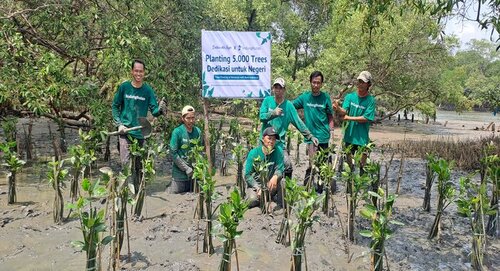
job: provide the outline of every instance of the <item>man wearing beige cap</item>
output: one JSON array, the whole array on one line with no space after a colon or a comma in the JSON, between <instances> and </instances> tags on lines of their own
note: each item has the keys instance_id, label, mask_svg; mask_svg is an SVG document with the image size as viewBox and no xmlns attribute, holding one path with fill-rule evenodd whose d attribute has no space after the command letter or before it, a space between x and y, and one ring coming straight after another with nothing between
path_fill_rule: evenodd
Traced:
<instances>
[{"instance_id":1,"label":"man wearing beige cap","mask_svg":"<svg viewBox=\"0 0 500 271\"><path fill-rule=\"evenodd\" d=\"M277 78L274 82L272 88L275 96L268 96L263 101L260 110L260 119L262 123L261 135L267 127L272 127L276 130L278 137L276 144L278 147L284 150L286 139L286 133L290 124L293 124L302 134L306 140L313 142L316 146L318 143L318 139L314 137L298 115L297 111L291 102L285 99L285 82L283 78ZM285 174L286 177L291 177L293 169L291 160L287 152L283 151L284 156Z\"/></svg>"},{"instance_id":2,"label":"man wearing beige cap","mask_svg":"<svg viewBox=\"0 0 500 271\"><path fill-rule=\"evenodd\" d=\"M169 189L169 193L176 194L178 193L191 192L193 187L193 182L192 178L193 172L193 168L191 164L188 160L187 154L193 146L190 140L197 139L202 145L202 134L200 128L195 126L195 110L191 105L186 105L181 112L181 118L182 124L173 130L170 142L170 152L173 158L172 177L172 181ZM187 146L187 148L182 148L183 144Z\"/></svg>"},{"instance_id":3,"label":"man wearing beige cap","mask_svg":"<svg viewBox=\"0 0 500 271\"><path fill-rule=\"evenodd\" d=\"M333 106L336 112L340 115L343 120L348 122L347 126L344 133L344 142L348 148L350 145L352 154L360 147L366 146L369 142L369 132L370 122L374 121L376 104L375 98L368 92L373 83L372 75L367 71L362 71L357 78L357 92L354 92L347 95L343 103L342 107L339 107L337 101L333 104ZM367 154L365 153L362 158L361 164L362 168L365 165Z\"/></svg>"}]
</instances>

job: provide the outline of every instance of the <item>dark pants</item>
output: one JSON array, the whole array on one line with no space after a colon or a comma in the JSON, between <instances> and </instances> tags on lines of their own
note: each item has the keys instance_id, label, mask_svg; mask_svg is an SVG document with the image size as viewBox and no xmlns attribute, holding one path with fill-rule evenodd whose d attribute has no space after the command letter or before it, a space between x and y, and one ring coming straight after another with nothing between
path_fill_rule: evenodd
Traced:
<instances>
[{"instance_id":1,"label":"dark pants","mask_svg":"<svg viewBox=\"0 0 500 271\"><path fill-rule=\"evenodd\" d=\"M186 180L180 180L172 179L172 181L170 185L167 190L169 194L176 194L189 192L193 192L193 181L192 179Z\"/></svg>"},{"instance_id":2,"label":"dark pants","mask_svg":"<svg viewBox=\"0 0 500 271\"><path fill-rule=\"evenodd\" d=\"M129 165L130 156L131 156L129 147L132 143L130 139L129 139L127 135L119 135L119 145L120 159L122 170ZM142 164L141 157L135 156L131 170L132 178L135 190L134 193L137 193L139 189L141 178L142 180ZM138 139L138 143L141 148L144 144L144 139Z\"/></svg>"},{"instance_id":3,"label":"dark pants","mask_svg":"<svg viewBox=\"0 0 500 271\"><path fill-rule=\"evenodd\" d=\"M309 167L306 170L304 181L304 186L308 186L307 185L311 180L315 186L315 189L317 193L322 193L323 189L323 184L319 184L318 182L314 182L315 173L312 168L313 164L312 158L318 151L322 151L323 150L328 149L329 145L328 143L321 143L316 147L309 143L307 148L310 159ZM329 157L330 156L325 156L323 161L319 162L322 163L326 162ZM330 181L328 180L322 180L325 181Z\"/></svg>"}]
</instances>

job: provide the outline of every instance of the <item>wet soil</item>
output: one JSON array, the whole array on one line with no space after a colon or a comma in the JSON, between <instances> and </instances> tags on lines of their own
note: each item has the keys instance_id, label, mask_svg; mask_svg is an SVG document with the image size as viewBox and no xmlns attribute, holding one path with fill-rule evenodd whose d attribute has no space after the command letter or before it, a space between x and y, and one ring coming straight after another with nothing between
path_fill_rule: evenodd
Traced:
<instances>
[{"instance_id":1,"label":"wet soil","mask_svg":"<svg viewBox=\"0 0 500 271\"><path fill-rule=\"evenodd\" d=\"M71 218L59 226L52 222L52 205L54 193L46 181L45 163L33 163L19 174L18 203L7 206L7 186L3 171L0 175L0 270L82 270L85 266L85 254L72 248L71 241L82 239L78 221ZM170 160L164 159L159 162L157 178L148 186L143 221L130 221L130 262L127 247L123 247L121 267L126 270L217 270L222 256L222 242L215 237L215 253L210 256L201 252L204 224L193 218L196 194L173 195L166 193L165 188L170 181ZM431 213L421 211L424 192L423 188L425 180L424 161L420 159L406 158L400 192L394 207L394 218L405 226L393 226L394 235L385 243L390 270L470 270L471 234L467 218L458 217L454 203L445 211L440 239L429 241L427 237L435 215L436 187L432 190ZM329 217L317 210L320 220L312 226L306 237L306 251L308 270L369 270L370 263L369 240L357 234L355 245L345 241L342 235L346 225L346 202L343 184L339 184L339 190L334 196L336 208L332 208ZM248 210L238 229L244 232L237 242L240 270L290 270L291 248L275 243L284 210L276 210L270 215L262 215L258 208ZM474 130L459 124L448 123L447 128L439 124L424 124L387 121L372 128L370 137L380 144L411 138L419 139L446 136L465 138L491 135L491 132ZM222 177L216 174L218 198L216 204L225 200L229 189L235 182L235 166L231 165L228 176ZM489 238L485 261L489 270L494 270L500 266L500 241ZM388 186L391 193L395 192L400 157L396 155L388 173ZM305 146L301 145L300 154L304 159L294 167L294 176L302 180L306 166ZM389 154L375 151L370 158L386 162L389 158ZM360 217L356 221L358 230L369 228L369 222ZM103 270L108 267L109 247L103 251ZM116 169L118 156L113 149L113 162L99 166L110 165ZM457 180L467 172L454 171L452 179ZM45 146L43 134L36 144ZM69 202L69 190L65 190L65 197ZM236 270L236 262L233 255L233 270ZM38 150L41 157L44 151ZM296 150L292 150L293 158Z\"/></svg>"}]
</instances>

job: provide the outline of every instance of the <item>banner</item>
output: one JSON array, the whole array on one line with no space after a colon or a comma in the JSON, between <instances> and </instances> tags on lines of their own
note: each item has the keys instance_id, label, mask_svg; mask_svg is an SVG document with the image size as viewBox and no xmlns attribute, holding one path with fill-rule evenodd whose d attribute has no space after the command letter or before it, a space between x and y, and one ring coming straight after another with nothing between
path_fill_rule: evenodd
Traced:
<instances>
[{"instance_id":1,"label":"banner","mask_svg":"<svg viewBox=\"0 0 500 271\"><path fill-rule=\"evenodd\" d=\"M208 31L202 30L202 96L205 98L211 97L226 98L263 98L270 95L271 73L271 34L268 32L246 32L224 31Z\"/></svg>"}]
</instances>

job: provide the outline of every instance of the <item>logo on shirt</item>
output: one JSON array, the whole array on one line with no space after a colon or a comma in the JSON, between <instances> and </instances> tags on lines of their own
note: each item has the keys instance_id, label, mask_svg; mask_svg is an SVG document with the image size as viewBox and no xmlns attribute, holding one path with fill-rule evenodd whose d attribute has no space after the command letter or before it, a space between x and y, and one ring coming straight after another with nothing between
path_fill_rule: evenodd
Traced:
<instances>
[{"instance_id":1,"label":"logo on shirt","mask_svg":"<svg viewBox=\"0 0 500 271\"><path fill-rule=\"evenodd\" d=\"M307 103L306 105L310 107L324 108L326 106L322 104L317 104Z\"/></svg>"},{"instance_id":2,"label":"logo on shirt","mask_svg":"<svg viewBox=\"0 0 500 271\"><path fill-rule=\"evenodd\" d=\"M125 94L125 98L129 99L138 100L144 101L147 100L143 97L137 96L138 95L133 95Z\"/></svg>"},{"instance_id":3,"label":"logo on shirt","mask_svg":"<svg viewBox=\"0 0 500 271\"><path fill-rule=\"evenodd\" d=\"M352 102L351 101L351 106L359 109L365 110L367 108L361 105L356 104Z\"/></svg>"}]
</instances>

